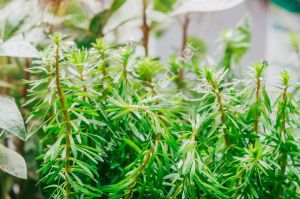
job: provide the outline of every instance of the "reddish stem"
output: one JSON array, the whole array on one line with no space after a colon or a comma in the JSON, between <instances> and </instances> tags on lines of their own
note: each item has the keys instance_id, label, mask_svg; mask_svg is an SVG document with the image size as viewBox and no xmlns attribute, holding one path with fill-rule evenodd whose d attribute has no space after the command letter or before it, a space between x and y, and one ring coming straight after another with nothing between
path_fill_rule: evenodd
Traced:
<instances>
[{"instance_id":1,"label":"reddish stem","mask_svg":"<svg viewBox=\"0 0 300 199\"><path fill-rule=\"evenodd\" d=\"M143 22L142 26L143 36L143 44L145 52L145 56L148 56L148 50L149 36L150 28L147 23L147 17L146 12L148 1L149 0L143 0L143 9L142 18Z\"/></svg>"}]
</instances>

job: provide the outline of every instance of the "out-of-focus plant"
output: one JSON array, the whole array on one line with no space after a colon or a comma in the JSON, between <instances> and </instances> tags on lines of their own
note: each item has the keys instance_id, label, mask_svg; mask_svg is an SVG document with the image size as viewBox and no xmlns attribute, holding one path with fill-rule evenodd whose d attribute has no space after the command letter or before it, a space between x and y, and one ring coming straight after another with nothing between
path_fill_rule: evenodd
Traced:
<instances>
[{"instance_id":1,"label":"out-of-focus plant","mask_svg":"<svg viewBox=\"0 0 300 199\"><path fill-rule=\"evenodd\" d=\"M18 109L14 101L10 98L1 96L0 100L1 104L1 127L0 125L1 131L1 135L6 136L9 134L15 135L20 139L25 140L25 129L23 120L21 114ZM19 155L6 148L2 145L1 145L0 167L2 170L12 175L17 177L26 179L27 177L26 165L24 159Z\"/></svg>"},{"instance_id":2,"label":"out-of-focus plant","mask_svg":"<svg viewBox=\"0 0 300 199\"><path fill-rule=\"evenodd\" d=\"M300 62L300 39L299 34L298 36L295 32L291 32L290 35L290 39L292 46L292 47L294 51L297 56L297 57Z\"/></svg>"},{"instance_id":3,"label":"out-of-focus plant","mask_svg":"<svg viewBox=\"0 0 300 199\"><path fill-rule=\"evenodd\" d=\"M179 71L185 70L185 73L196 75L198 76L196 77L201 77L200 66L205 61L206 57L207 46L205 42L202 40L198 38L194 37L190 37L189 36L187 45L181 57L175 56L171 56L169 60L170 66L170 71L172 72L177 88L179 89L186 88L194 86L190 84L186 86L186 83L182 77L183 73Z\"/></svg>"},{"instance_id":4,"label":"out-of-focus plant","mask_svg":"<svg viewBox=\"0 0 300 199\"><path fill-rule=\"evenodd\" d=\"M221 60L219 65L223 66L225 69L229 70L228 78L231 79L234 77L234 72L238 71L237 65L238 66L240 62L240 61L249 49L251 40L250 26L248 21L249 20L245 19L239 24L238 24L236 28L228 30L223 31L222 34L224 49L224 54L222 59Z\"/></svg>"},{"instance_id":5,"label":"out-of-focus plant","mask_svg":"<svg viewBox=\"0 0 300 199\"><path fill-rule=\"evenodd\" d=\"M25 139L25 128L23 120L21 114L18 109L16 103L11 98L2 96L0 98L0 125L1 133L0 135L2 139L0 140L2 143L3 137L8 138L10 134L16 136L20 139L24 141ZM27 179L27 171L26 164L24 158L13 150L0 143L0 171L3 171L13 176L24 179ZM8 193L7 193L10 189L10 184L9 182L1 172L0 174L1 178L0 185L1 183L0 196L2 198L8 198Z\"/></svg>"},{"instance_id":6,"label":"out-of-focus plant","mask_svg":"<svg viewBox=\"0 0 300 199\"><path fill-rule=\"evenodd\" d=\"M12 147L12 146L16 149L17 153L12 150L1 145L1 152L0 159L1 169L14 176L21 178L27 178L27 171L25 161L22 156L26 156L23 152L23 145L26 138L25 135L25 126L21 114L18 109L17 106L13 100L7 97L1 97L1 124L2 134L6 138L4 145ZM0 46L1 66L0 64L2 80L1 81L1 94L9 95L14 93L15 89L19 89L12 81L13 76L19 78L19 68L13 64L12 60L20 57L27 58L38 57L38 51L28 42L24 40L22 36L15 36L1 41ZM2 176L0 182L0 193L1 198L9 198L9 193L16 194L14 191L11 191L12 187L17 186L22 189L21 185L23 181L12 180L6 176ZM19 139L12 138L7 134L15 134ZM24 89L20 90L20 95L23 95ZM4 32L7 29L3 29Z\"/></svg>"},{"instance_id":7,"label":"out-of-focus plant","mask_svg":"<svg viewBox=\"0 0 300 199\"><path fill-rule=\"evenodd\" d=\"M220 11L228 9L236 6L242 3L244 0L225 1L215 0L210 1L200 0L193 0L189 1L177 1L170 15L173 18L178 18L182 19L181 24L182 37L181 42L180 53L181 57L185 57L185 53L193 53L192 65L194 65L194 70L199 77L199 64L198 66L199 57L193 54L199 55L199 51L206 49L204 44L201 40L194 37L189 37L189 27L192 19L191 14L194 13L205 13L215 11ZM177 76L177 86L180 90L186 86L185 81L185 73L188 68L190 64L171 64L174 66L179 66ZM195 43L192 45L198 45L197 53L195 52L190 52L190 47L191 46L187 45L192 43ZM237 39L236 35L231 38Z\"/></svg>"}]
</instances>

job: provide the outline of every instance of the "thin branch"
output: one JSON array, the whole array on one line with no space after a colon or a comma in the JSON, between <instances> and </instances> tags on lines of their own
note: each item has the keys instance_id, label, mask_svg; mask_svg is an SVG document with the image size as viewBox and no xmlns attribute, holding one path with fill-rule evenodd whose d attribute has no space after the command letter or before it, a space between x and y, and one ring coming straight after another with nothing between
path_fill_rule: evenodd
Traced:
<instances>
[{"instance_id":1,"label":"thin branch","mask_svg":"<svg viewBox=\"0 0 300 199\"><path fill-rule=\"evenodd\" d=\"M227 126L226 121L226 116L224 111L224 107L222 97L219 89L215 81L212 81L211 84L213 88L213 91L216 93L218 105L219 105L219 111L221 114L221 121L223 127L223 125ZM226 130L224 127L223 130L224 138L226 146L229 146L230 145L228 133L227 135Z\"/></svg>"},{"instance_id":2,"label":"thin branch","mask_svg":"<svg viewBox=\"0 0 300 199\"><path fill-rule=\"evenodd\" d=\"M256 106L258 105L259 97L261 86L261 81L259 75L256 79ZM255 112L254 121L254 133L255 131L258 135L258 130L259 116L257 111Z\"/></svg>"},{"instance_id":3,"label":"thin branch","mask_svg":"<svg viewBox=\"0 0 300 199\"><path fill-rule=\"evenodd\" d=\"M286 119L286 114L285 110L284 110L281 117L281 125L280 134L280 138L284 137L286 135L281 135L285 133ZM282 153L282 160L280 165L281 167L281 174L284 175L286 169L287 161L287 154L283 152ZM287 85L284 89L282 99L282 104L286 105L287 95L287 91L288 87Z\"/></svg>"},{"instance_id":4,"label":"thin branch","mask_svg":"<svg viewBox=\"0 0 300 199\"><path fill-rule=\"evenodd\" d=\"M143 35L143 44L145 52L145 56L148 56L148 50L149 36L150 28L147 23L147 16L146 12L148 3L148 0L143 0L143 4L142 17L143 23L141 29L142 27Z\"/></svg>"},{"instance_id":5,"label":"thin branch","mask_svg":"<svg viewBox=\"0 0 300 199\"><path fill-rule=\"evenodd\" d=\"M186 14L184 20L182 28L182 41L181 52L181 56L184 57L184 53L187 45L188 35L188 30L190 22L190 19L188 14ZM178 89L180 89L184 87L184 67L182 67L179 72L178 75Z\"/></svg>"},{"instance_id":6,"label":"thin branch","mask_svg":"<svg viewBox=\"0 0 300 199\"><path fill-rule=\"evenodd\" d=\"M66 130L65 134L66 138L66 154L65 169L65 173L66 193L66 199L70 199L71 197L71 188L70 183L68 179L70 171L70 149L71 145L70 143L71 129L70 116L69 118L68 108L66 102L65 96L63 90L61 86L60 79L60 75L59 70L60 72L59 65L59 41L57 41L56 46L55 65L55 75L56 85L60 101L64 117L66 124Z\"/></svg>"}]
</instances>

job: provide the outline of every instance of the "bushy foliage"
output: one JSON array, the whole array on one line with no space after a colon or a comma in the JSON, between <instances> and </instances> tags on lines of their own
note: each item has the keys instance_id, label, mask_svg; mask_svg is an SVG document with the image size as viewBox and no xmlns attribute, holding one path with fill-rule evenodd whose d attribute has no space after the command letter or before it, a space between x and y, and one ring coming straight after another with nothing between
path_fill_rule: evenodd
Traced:
<instances>
[{"instance_id":1,"label":"bushy foliage","mask_svg":"<svg viewBox=\"0 0 300 199\"><path fill-rule=\"evenodd\" d=\"M247 80L239 80L227 83L225 79L227 74L227 70L208 67L200 69L199 79L189 83L185 92L177 92L172 77L161 75L170 69L158 61L147 57L137 57L132 46L120 47L107 44L98 39L91 50L79 49L71 42L65 42L62 35L57 33L52 36L54 43L43 52L41 58L35 61L29 71L37 78L30 82L30 99L27 104L33 103L34 107L29 119L40 121L40 128L36 127L37 131L42 132L44 137L40 145L42 154L38 157L42 166L39 170L42 184L45 188L49 198L221 198L299 198L299 143L295 136L299 131L299 114L297 101L291 93L290 75L286 72L282 73L278 91L279 95L277 100L265 89L264 72L268 64L264 61L252 65ZM161 86L161 78L165 78L168 83Z\"/></svg>"}]
</instances>

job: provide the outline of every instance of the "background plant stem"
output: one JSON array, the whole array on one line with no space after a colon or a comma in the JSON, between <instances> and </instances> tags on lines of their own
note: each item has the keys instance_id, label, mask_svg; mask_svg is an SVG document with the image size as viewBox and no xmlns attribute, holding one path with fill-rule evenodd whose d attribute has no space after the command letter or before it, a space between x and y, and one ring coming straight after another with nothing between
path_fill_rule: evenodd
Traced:
<instances>
[{"instance_id":1,"label":"background plant stem","mask_svg":"<svg viewBox=\"0 0 300 199\"><path fill-rule=\"evenodd\" d=\"M148 0L143 0L143 7L142 18L143 22L142 26L143 36L143 44L145 52L145 56L148 56L148 50L149 36L150 28L147 23L147 16L146 11L148 3Z\"/></svg>"},{"instance_id":2,"label":"background plant stem","mask_svg":"<svg viewBox=\"0 0 300 199\"><path fill-rule=\"evenodd\" d=\"M187 44L188 36L188 31L190 20L189 16L187 13L184 17L184 20L182 30L182 41L181 52L181 56L184 57L184 52L186 48ZM179 72L178 75L178 88L180 89L184 87L184 67L182 67Z\"/></svg>"}]
</instances>

